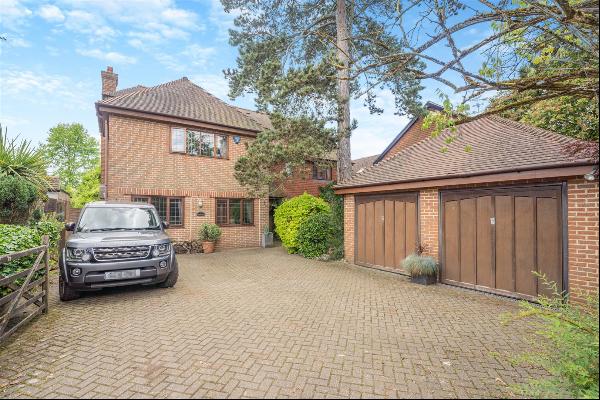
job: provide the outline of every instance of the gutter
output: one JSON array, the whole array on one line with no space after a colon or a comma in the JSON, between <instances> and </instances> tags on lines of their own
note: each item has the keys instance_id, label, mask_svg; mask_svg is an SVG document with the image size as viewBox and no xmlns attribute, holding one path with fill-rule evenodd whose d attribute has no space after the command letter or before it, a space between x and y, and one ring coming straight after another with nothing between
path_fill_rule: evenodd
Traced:
<instances>
[{"instance_id":1,"label":"gutter","mask_svg":"<svg viewBox=\"0 0 600 400\"><path fill-rule=\"evenodd\" d=\"M515 167L499 169L488 171L438 176L423 178L400 180L371 183L346 186L341 186L335 185L334 191L375 186L382 186L407 183L424 182L448 179L465 178L488 175L493 175L505 173L522 172L540 170L548 170L560 168L564 168L586 166L598 165L591 161L579 161L579 162L568 164L560 163L541 165L535 165L528 167Z\"/></svg>"}]
</instances>

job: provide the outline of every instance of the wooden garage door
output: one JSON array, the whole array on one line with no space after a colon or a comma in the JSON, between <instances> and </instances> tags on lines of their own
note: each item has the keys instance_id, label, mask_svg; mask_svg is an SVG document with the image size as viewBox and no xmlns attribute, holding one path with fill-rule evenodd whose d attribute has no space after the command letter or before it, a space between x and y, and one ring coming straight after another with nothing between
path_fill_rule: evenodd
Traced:
<instances>
[{"instance_id":1,"label":"wooden garage door","mask_svg":"<svg viewBox=\"0 0 600 400\"><path fill-rule=\"evenodd\" d=\"M418 235L417 200L417 193L404 193L391 195L361 196L356 198L355 241L355 261L360 264L366 265L383 266L388 268L401 269L401 264L404 258L415 251Z\"/></svg>"},{"instance_id":2,"label":"wooden garage door","mask_svg":"<svg viewBox=\"0 0 600 400\"><path fill-rule=\"evenodd\" d=\"M513 188L481 189L466 191L442 191L442 282L503 294L515 295L519 297L532 298L542 293L549 294L548 288L539 281L534 272L545 274L548 280L558 283L558 290L564 290L563 266L562 189L560 185L549 185Z\"/></svg>"}]
</instances>

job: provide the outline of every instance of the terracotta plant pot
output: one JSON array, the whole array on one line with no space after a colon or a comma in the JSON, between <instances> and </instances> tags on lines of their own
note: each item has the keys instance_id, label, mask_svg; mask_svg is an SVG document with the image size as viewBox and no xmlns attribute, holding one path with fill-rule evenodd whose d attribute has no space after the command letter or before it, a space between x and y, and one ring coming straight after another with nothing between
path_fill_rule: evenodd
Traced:
<instances>
[{"instance_id":1,"label":"terracotta plant pot","mask_svg":"<svg viewBox=\"0 0 600 400\"><path fill-rule=\"evenodd\" d=\"M215 242L209 241L203 241L202 244L202 248L204 253L209 254L214 252L215 244Z\"/></svg>"}]
</instances>

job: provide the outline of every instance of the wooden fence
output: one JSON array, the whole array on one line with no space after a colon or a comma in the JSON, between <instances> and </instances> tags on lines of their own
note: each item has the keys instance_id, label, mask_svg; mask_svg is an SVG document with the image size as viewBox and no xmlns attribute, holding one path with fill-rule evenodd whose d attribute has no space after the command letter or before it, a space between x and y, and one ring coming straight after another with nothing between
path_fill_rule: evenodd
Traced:
<instances>
[{"instance_id":1,"label":"wooden fence","mask_svg":"<svg viewBox=\"0 0 600 400\"><path fill-rule=\"evenodd\" d=\"M21 327L42 313L46 313L48 309L49 263L49 236L43 236L41 246L5 255L0 255L0 265L25 257L37 254L34 264L29 268L5 277L0 277L0 287L7 287L13 291L0 299L0 343ZM17 281L23 280L21 284Z\"/></svg>"}]
</instances>

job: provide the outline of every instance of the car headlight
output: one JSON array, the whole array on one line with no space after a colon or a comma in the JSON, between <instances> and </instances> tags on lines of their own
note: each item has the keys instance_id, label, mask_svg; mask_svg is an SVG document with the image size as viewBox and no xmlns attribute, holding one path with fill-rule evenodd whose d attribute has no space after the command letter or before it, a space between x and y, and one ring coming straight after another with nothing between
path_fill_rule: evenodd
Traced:
<instances>
[{"instance_id":1,"label":"car headlight","mask_svg":"<svg viewBox=\"0 0 600 400\"><path fill-rule=\"evenodd\" d=\"M155 246L152 253L153 257L157 257L169 255L171 250L171 245L167 243L163 243L165 244L160 244Z\"/></svg>"},{"instance_id":2,"label":"car headlight","mask_svg":"<svg viewBox=\"0 0 600 400\"><path fill-rule=\"evenodd\" d=\"M81 261L85 262L90 261L91 257L91 255L88 249L80 248L67 248L66 250L67 258L68 260L77 261Z\"/></svg>"}]
</instances>

